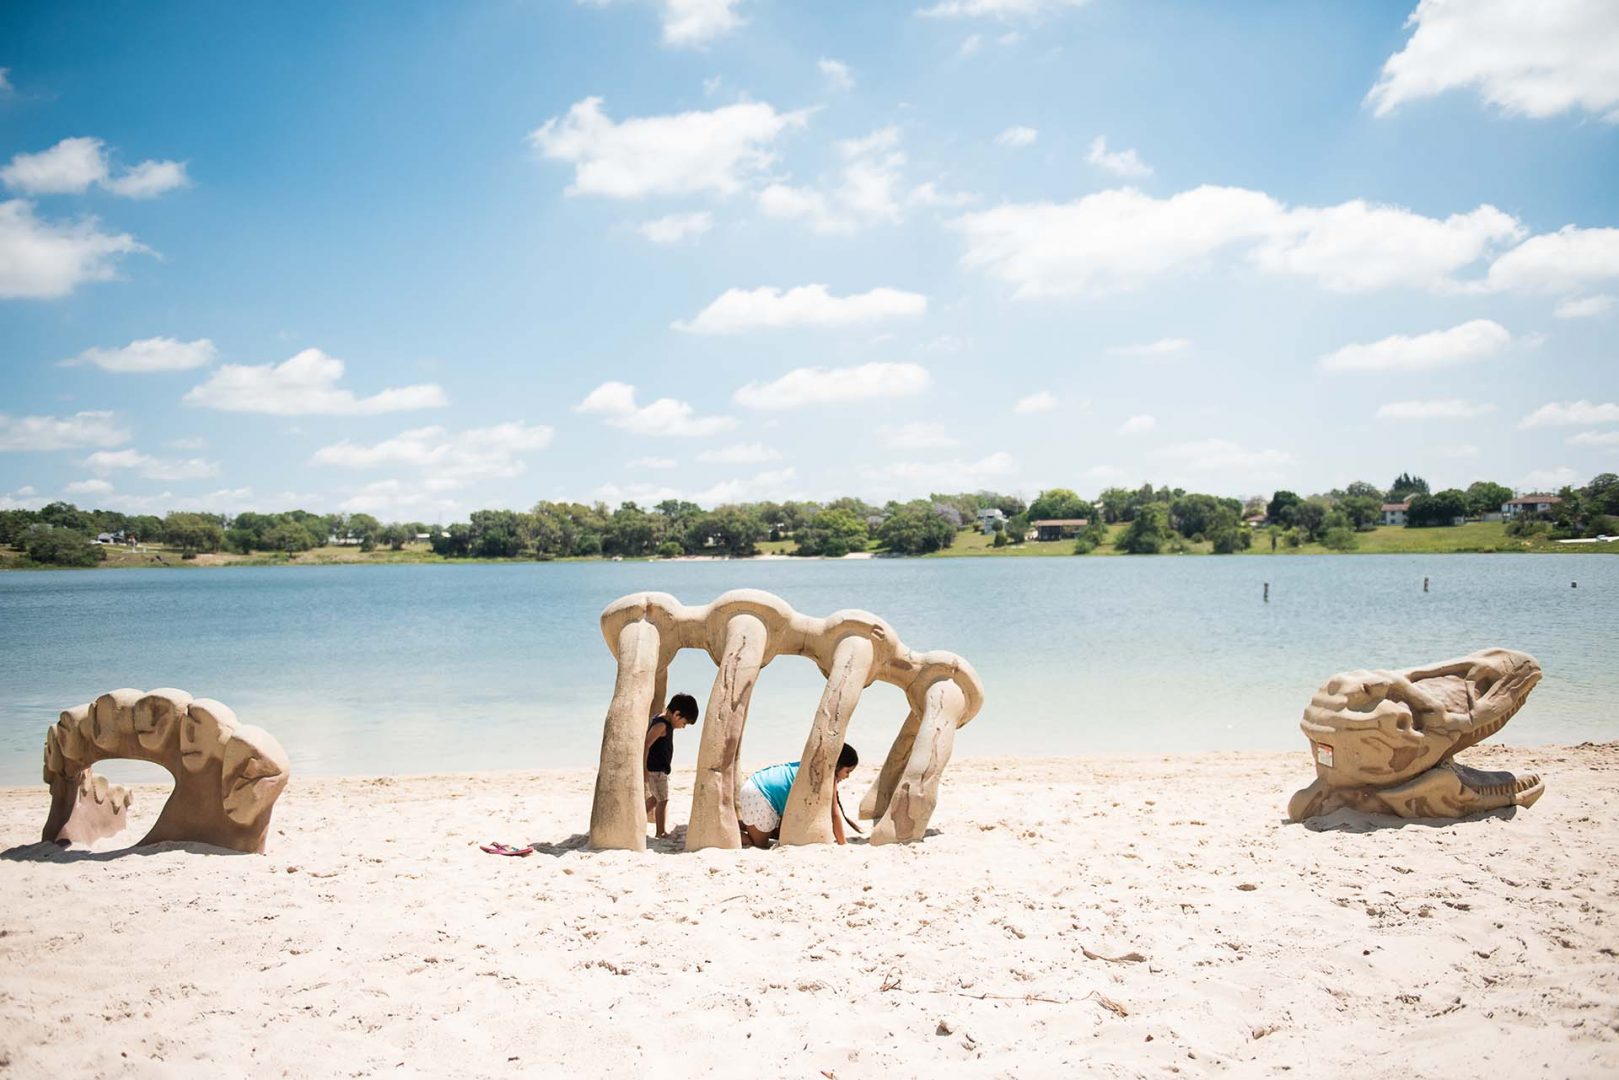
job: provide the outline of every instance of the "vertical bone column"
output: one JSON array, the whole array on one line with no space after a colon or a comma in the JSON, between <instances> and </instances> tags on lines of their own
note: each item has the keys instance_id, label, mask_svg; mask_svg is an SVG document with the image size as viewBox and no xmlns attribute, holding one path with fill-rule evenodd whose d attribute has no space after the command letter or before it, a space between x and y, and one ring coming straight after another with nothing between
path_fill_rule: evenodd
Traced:
<instances>
[{"instance_id":1,"label":"vertical bone column","mask_svg":"<svg viewBox=\"0 0 1619 1080\"><path fill-rule=\"evenodd\" d=\"M907 762L893 789L881 818L871 831L870 842L874 845L923 839L928 822L937 803L939 781L952 753L955 733L966 708L966 698L954 681L942 680L929 688L925 696L922 719Z\"/></svg>"},{"instance_id":2,"label":"vertical bone column","mask_svg":"<svg viewBox=\"0 0 1619 1080\"><path fill-rule=\"evenodd\" d=\"M884 815L899 779L909 759L921 721L921 707L912 707L890 749L877 777L861 801L859 812L860 818L876 821Z\"/></svg>"},{"instance_id":3,"label":"vertical bone column","mask_svg":"<svg viewBox=\"0 0 1619 1080\"><path fill-rule=\"evenodd\" d=\"M645 828L644 741L657 679L660 650L660 631L650 622L636 621L626 624L619 633L615 650L618 666L614 692L605 722L591 818L590 843L592 848L645 851Z\"/></svg>"},{"instance_id":4,"label":"vertical bone column","mask_svg":"<svg viewBox=\"0 0 1619 1080\"><path fill-rule=\"evenodd\" d=\"M755 615L742 613L732 616L726 623L725 639L704 720L685 846L687 852L713 847L739 849L740 837L735 801L737 763L750 700L763 663L767 634L765 624Z\"/></svg>"},{"instance_id":5,"label":"vertical bone column","mask_svg":"<svg viewBox=\"0 0 1619 1080\"><path fill-rule=\"evenodd\" d=\"M784 845L828 843L835 839L831 821L835 769L849 721L870 676L874 657L873 643L863 635L850 634L837 641L828 673L828 678L783 816L779 842Z\"/></svg>"}]
</instances>

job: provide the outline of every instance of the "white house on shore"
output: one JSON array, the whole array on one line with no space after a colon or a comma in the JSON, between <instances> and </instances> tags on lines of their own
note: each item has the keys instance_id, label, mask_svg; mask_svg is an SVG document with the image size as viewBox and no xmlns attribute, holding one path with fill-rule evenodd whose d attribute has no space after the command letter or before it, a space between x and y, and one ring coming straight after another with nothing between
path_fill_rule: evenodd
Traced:
<instances>
[{"instance_id":1,"label":"white house on shore","mask_svg":"<svg viewBox=\"0 0 1619 1080\"><path fill-rule=\"evenodd\" d=\"M1562 501L1559 496L1538 493L1515 498L1503 504L1501 510L1501 515L1504 520L1511 520L1522 514L1540 514L1549 512Z\"/></svg>"},{"instance_id":2,"label":"white house on shore","mask_svg":"<svg viewBox=\"0 0 1619 1080\"><path fill-rule=\"evenodd\" d=\"M979 510L977 515L978 525L983 535L990 535L997 531L997 522L1001 529L1005 529L1006 517L1003 511L998 508L985 508Z\"/></svg>"},{"instance_id":3,"label":"white house on shore","mask_svg":"<svg viewBox=\"0 0 1619 1080\"><path fill-rule=\"evenodd\" d=\"M1395 503L1384 503L1381 507L1381 523L1386 526L1406 526L1410 505L1409 501Z\"/></svg>"}]
</instances>

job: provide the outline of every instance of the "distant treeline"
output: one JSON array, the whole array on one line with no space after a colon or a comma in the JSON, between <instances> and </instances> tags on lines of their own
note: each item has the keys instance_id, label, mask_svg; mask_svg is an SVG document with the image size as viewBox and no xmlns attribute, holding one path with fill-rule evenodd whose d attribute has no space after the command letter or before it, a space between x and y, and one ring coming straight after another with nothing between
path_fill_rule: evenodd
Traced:
<instances>
[{"instance_id":1,"label":"distant treeline","mask_svg":"<svg viewBox=\"0 0 1619 1080\"><path fill-rule=\"evenodd\" d=\"M1080 555L1108 541L1108 525L1125 525L1112 542L1126 553L1180 552L1205 541L1216 554L1250 548L1256 534L1267 536L1272 547L1316 542L1338 551L1357 547L1356 534L1378 527L1384 502L1409 502L1407 525L1420 528L1496 512L1514 495L1509 487L1488 481L1432 493L1423 478L1403 473L1387 489L1363 482L1307 497L1287 490L1245 501L1169 487L1108 488L1091 501L1064 487L1042 491L1032 502L989 490L875 505L853 497L826 502L758 502L705 509L692 502L668 499L653 506L540 502L528 511L480 510L449 526L410 522L383 523L371 514L316 514L298 510L277 513L131 515L56 502L36 510L0 510L0 545L23 550L33 562L88 566L105 556L93 540L167 545L184 553L298 553L335 542L370 551L382 547L398 550L421 538L440 556L531 559L756 554L763 542L788 542L793 555L838 557L864 551L917 556L952 546L963 529L989 529L996 547L1026 543L1035 522L1060 520ZM1564 487L1550 513L1521 515L1508 526L1515 535L1542 533L1562 539L1619 532L1619 476L1605 472L1580 488Z\"/></svg>"}]
</instances>

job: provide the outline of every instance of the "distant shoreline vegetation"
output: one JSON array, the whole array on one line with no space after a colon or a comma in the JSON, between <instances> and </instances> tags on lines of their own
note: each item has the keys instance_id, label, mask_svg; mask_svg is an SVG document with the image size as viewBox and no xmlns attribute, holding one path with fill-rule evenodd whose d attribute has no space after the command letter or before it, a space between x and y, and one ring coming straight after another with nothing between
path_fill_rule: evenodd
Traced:
<instances>
[{"instance_id":1,"label":"distant shoreline vegetation","mask_svg":"<svg viewBox=\"0 0 1619 1080\"><path fill-rule=\"evenodd\" d=\"M651 506L541 502L528 511L480 510L450 525L381 521L369 514L241 513L234 516L178 511L159 517L51 503L39 510L0 510L0 566L8 568L186 565L253 565L780 556L838 558L854 555L933 556L1581 551L1619 551L1619 543L1558 543L1619 534L1619 476L1604 472L1583 486L1523 498L1490 480L1432 493L1423 478L1404 473L1387 489L1364 483L1306 497L1287 490L1247 501L1165 487L1108 488L1091 501L1064 487L1044 490L1029 504L1017 496L981 490L876 506L852 497L827 502L759 502L704 509L694 503L670 499Z\"/></svg>"}]
</instances>

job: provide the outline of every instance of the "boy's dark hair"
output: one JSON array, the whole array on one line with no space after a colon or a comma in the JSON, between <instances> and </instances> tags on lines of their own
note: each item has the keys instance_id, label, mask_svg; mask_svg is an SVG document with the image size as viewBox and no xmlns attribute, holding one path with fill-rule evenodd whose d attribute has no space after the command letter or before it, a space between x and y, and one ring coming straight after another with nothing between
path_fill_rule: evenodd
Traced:
<instances>
[{"instance_id":1,"label":"boy's dark hair","mask_svg":"<svg viewBox=\"0 0 1619 1080\"><path fill-rule=\"evenodd\" d=\"M669 701L666 711L678 713L690 723L695 724L699 716L699 709L693 696L685 693L677 693Z\"/></svg>"},{"instance_id":2,"label":"boy's dark hair","mask_svg":"<svg viewBox=\"0 0 1619 1080\"><path fill-rule=\"evenodd\" d=\"M844 744L840 752L836 769L853 768L857 766L859 760L858 753L852 745Z\"/></svg>"}]
</instances>

